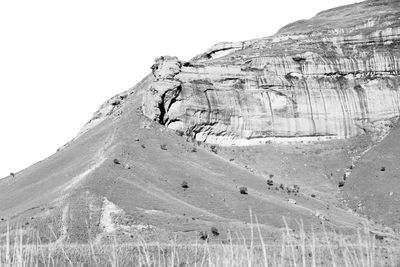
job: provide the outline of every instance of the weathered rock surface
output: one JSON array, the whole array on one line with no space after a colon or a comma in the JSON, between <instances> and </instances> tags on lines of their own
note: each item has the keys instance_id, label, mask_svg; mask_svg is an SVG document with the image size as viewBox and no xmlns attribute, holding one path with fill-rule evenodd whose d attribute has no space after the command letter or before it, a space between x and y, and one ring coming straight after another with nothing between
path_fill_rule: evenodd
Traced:
<instances>
[{"instance_id":1,"label":"weathered rock surface","mask_svg":"<svg viewBox=\"0 0 400 267\"><path fill-rule=\"evenodd\" d=\"M322 12L310 20L302 21L287 25L274 36L237 43L220 43L188 62L180 62L176 57L162 57L156 60L153 70L154 79L146 92L143 102L143 111L146 116L163 124L172 129L182 131L194 136L198 140L223 145L260 143L270 139L280 138L308 137L320 139L346 138L358 135L367 131L382 133L400 113L399 95L400 71L400 1L367 1Z\"/></svg>"}]
</instances>

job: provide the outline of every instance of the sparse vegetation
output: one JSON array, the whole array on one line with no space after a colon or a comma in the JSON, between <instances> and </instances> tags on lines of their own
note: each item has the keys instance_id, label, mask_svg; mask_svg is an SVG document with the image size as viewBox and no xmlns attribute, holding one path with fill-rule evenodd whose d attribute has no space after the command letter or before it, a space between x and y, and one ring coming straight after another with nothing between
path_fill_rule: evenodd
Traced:
<instances>
[{"instance_id":1,"label":"sparse vegetation","mask_svg":"<svg viewBox=\"0 0 400 267\"><path fill-rule=\"evenodd\" d=\"M275 190L277 191L281 190L287 192L285 193L289 194L289 195L293 193L296 197L300 190L300 187L298 185L294 184L293 187L287 186L281 183L279 186L275 186ZM268 178L267 183L269 186L273 186L273 180Z\"/></svg>"},{"instance_id":2,"label":"sparse vegetation","mask_svg":"<svg viewBox=\"0 0 400 267\"><path fill-rule=\"evenodd\" d=\"M300 190L300 187L296 184L294 184L293 187L292 192L293 190L294 194L298 194Z\"/></svg>"}]
</instances>

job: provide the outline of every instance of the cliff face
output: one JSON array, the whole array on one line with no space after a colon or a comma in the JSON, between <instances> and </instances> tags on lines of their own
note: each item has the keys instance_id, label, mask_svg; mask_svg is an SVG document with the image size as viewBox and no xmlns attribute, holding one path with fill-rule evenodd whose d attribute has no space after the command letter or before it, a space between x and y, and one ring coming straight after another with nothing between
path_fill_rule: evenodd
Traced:
<instances>
[{"instance_id":1,"label":"cliff face","mask_svg":"<svg viewBox=\"0 0 400 267\"><path fill-rule=\"evenodd\" d=\"M322 12L312 19L290 24L271 37L233 43L220 43L188 62L182 62L174 57L160 57L153 67L153 81L148 88L143 101L143 111L145 115L171 128L194 136L197 140L224 145L236 144L241 145L261 143L271 139L300 137L323 139L352 137L368 131L381 135L400 114L399 91L400 77L400 1L368 1Z\"/></svg>"}]
</instances>

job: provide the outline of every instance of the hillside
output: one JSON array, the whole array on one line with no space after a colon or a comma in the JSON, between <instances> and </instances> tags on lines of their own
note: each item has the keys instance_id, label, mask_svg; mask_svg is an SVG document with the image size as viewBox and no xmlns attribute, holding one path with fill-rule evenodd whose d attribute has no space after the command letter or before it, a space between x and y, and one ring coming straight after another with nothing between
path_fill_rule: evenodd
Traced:
<instances>
[{"instance_id":1,"label":"hillside","mask_svg":"<svg viewBox=\"0 0 400 267\"><path fill-rule=\"evenodd\" d=\"M220 232L211 239L226 240L229 231L239 231L249 235L250 212L256 215L261 227L273 237L279 236L285 219L293 229L301 219L307 230L319 230L324 225L337 229L350 230L367 224L375 231L389 233L399 229L400 218L397 206L399 189L396 178L399 174L396 161L400 152L396 147L398 138L400 50L400 1L367 1L322 12L310 20L287 25L274 36L235 43L220 43L186 63L168 55L158 58L152 68L152 72L133 88L114 97L104 103L76 138L61 148L52 156L0 181L0 231L5 231L8 225L37 229L45 241L55 237L60 241L74 242L101 241L116 235L123 241L133 240L140 235L149 240L169 240L177 236L182 239L198 237L201 231L209 232L212 226Z\"/></svg>"}]
</instances>

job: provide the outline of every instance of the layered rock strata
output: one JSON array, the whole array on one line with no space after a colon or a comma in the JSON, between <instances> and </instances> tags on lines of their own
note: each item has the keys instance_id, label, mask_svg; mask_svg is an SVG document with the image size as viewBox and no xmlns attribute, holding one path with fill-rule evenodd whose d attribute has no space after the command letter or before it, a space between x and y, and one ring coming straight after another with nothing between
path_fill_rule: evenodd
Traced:
<instances>
[{"instance_id":1,"label":"layered rock strata","mask_svg":"<svg viewBox=\"0 0 400 267\"><path fill-rule=\"evenodd\" d=\"M343 7L321 13L307 23L303 21L285 26L276 36L242 42L218 44L189 62L181 62L176 57L160 57L153 66L153 81L147 90L143 102L143 111L146 116L163 124L172 129L183 131L199 140L223 145L236 144L252 144L278 138L316 138L320 139L333 138L346 138L358 135L367 131L380 132L400 115L399 85L400 81L400 1L367 1L362 3ZM360 13L349 21L342 21L342 28L335 28L328 23L332 20L340 20L341 15L353 12L358 9Z\"/></svg>"}]
</instances>

